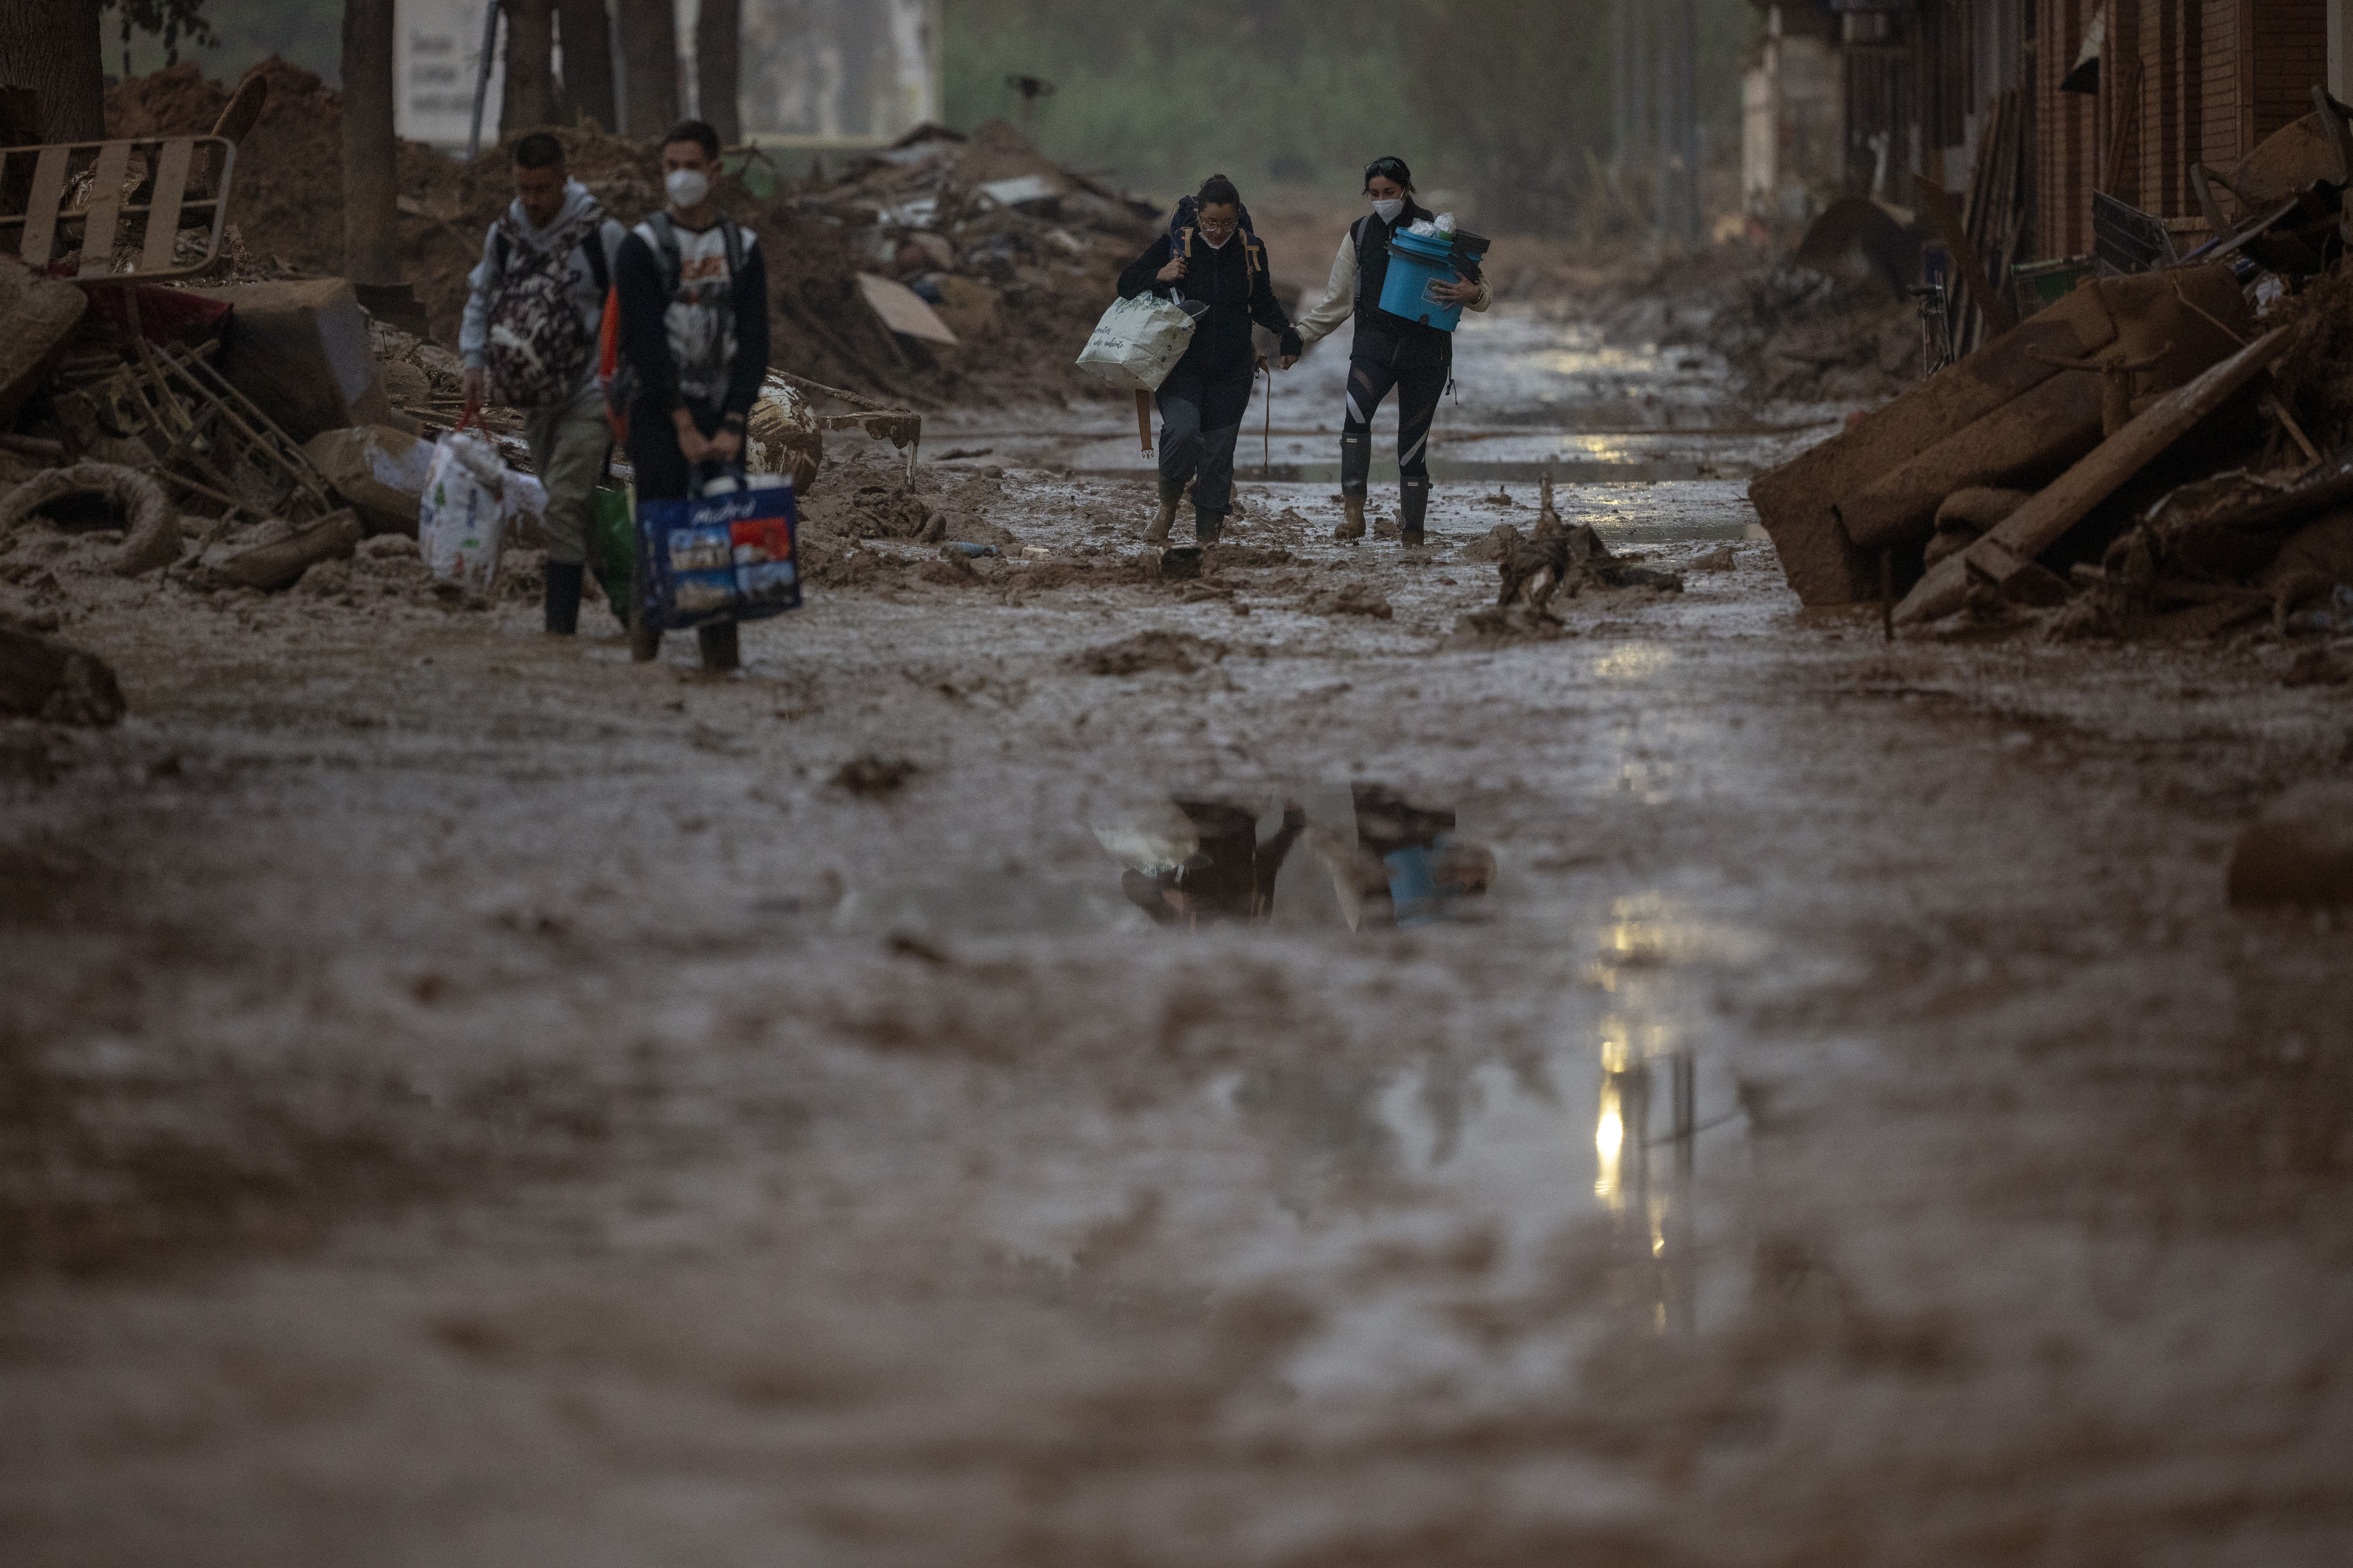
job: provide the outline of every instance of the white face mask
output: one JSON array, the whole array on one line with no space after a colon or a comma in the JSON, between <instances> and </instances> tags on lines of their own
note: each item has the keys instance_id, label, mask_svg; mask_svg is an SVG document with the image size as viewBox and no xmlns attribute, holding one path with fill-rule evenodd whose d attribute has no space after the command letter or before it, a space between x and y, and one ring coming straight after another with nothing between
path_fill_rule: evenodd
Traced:
<instances>
[{"instance_id":1,"label":"white face mask","mask_svg":"<svg viewBox=\"0 0 2353 1568\"><path fill-rule=\"evenodd\" d=\"M709 178L700 171L689 169L675 169L665 174L665 190L672 204L681 209L691 209L701 205L710 194L711 184Z\"/></svg>"},{"instance_id":2,"label":"white face mask","mask_svg":"<svg viewBox=\"0 0 2353 1568\"><path fill-rule=\"evenodd\" d=\"M1233 237L1234 231L1230 230L1221 237L1213 237L1206 228L1198 231L1200 238L1213 249L1220 250Z\"/></svg>"},{"instance_id":3,"label":"white face mask","mask_svg":"<svg viewBox=\"0 0 2353 1568\"><path fill-rule=\"evenodd\" d=\"M1394 224L1404 208L1404 202L1401 198L1377 199L1372 203L1375 211L1384 223Z\"/></svg>"}]
</instances>

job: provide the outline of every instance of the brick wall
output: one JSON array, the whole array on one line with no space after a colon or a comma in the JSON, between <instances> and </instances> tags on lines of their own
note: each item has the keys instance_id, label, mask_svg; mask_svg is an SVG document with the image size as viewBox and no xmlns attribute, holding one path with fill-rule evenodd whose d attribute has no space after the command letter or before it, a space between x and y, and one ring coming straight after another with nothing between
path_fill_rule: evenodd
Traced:
<instances>
[{"instance_id":1,"label":"brick wall","mask_svg":"<svg viewBox=\"0 0 2353 1568\"><path fill-rule=\"evenodd\" d=\"M2094 95L2060 92L2057 86L2075 62L2095 0L2044 0L2037 8L2035 79L2037 146L2035 249L2043 259L2075 255L2090 250L2090 199L2098 173L2098 100Z\"/></svg>"},{"instance_id":2,"label":"brick wall","mask_svg":"<svg viewBox=\"0 0 2353 1568\"><path fill-rule=\"evenodd\" d=\"M2257 142L2311 111L2310 89L2327 80L2327 0L2263 0L2260 25L2253 30L2252 83L2254 138ZM2252 0L2239 0L2250 13L2258 9Z\"/></svg>"},{"instance_id":3,"label":"brick wall","mask_svg":"<svg viewBox=\"0 0 2353 1568\"><path fill-rule=\"evenodd\" d=\"M2129 44L2118 39L2119 50L2136 50L2141 69L2136 146L2128 152L2134 173L2116 193L2149 211L2180 218L2199 216L2187 174L2194 162L2225 173L2269 134L2310 111L2309 89L2327 79L2327 0L2118 0L2135 10ZM2103 61L2104 93L2117 75Z\"/></svg>"}]
</instances>

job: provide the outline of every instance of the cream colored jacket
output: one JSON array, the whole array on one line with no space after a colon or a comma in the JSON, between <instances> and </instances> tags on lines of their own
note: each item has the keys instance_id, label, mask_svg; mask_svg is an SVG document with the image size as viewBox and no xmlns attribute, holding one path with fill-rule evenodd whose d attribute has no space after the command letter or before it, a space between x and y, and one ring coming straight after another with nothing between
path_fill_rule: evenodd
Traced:
<instances>
[{"instance_id":1,"label":"cream colored jacket","mask_svg":"<svg viewBox=\"0 0 2353 1568\"><path fill-rule=\"evenodd\" d=\"M1336 329L1353 311L1359 268L1352 229L1343 237L1327 281L1326 292L1322 300L1294 321L1303 344L1313 343ZM1492 306L1493 296L1492 284L1482 279L1476 298L1464 301L1466 309L1483 312Z\"/></svg>"}]
</instances>

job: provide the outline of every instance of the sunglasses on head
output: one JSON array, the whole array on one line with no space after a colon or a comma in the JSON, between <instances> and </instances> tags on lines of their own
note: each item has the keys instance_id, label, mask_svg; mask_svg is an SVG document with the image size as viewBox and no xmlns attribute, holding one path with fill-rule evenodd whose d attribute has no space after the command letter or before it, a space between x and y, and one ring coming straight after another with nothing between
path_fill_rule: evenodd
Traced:
<instances>
[{"instance_id":1,"label":"sunglasses on head","mask_svg":"<svg viewBox=\"0 0 2353 1568\"><path fill-rule=\"evenodd\" d=\"M1390 179L1401 184L1407 183L1408 170L1403 161L1393 157L1386 157L1375 161L1366 166L1364 178L1367 183L1376 176Z\"/></svg>"}]
</instances>

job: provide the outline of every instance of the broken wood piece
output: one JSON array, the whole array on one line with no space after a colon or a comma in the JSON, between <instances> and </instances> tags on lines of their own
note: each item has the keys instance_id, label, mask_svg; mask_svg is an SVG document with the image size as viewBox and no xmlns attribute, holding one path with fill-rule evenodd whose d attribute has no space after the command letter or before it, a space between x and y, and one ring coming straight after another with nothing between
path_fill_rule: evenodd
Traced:
<instances>
[{"instance_id":1,"label":"broken wood piece","mask_svg":"<svg viewBox=\"0 0 2353 1568\"><path fill-rule=\"evenodd\" d=\"M2321 455L2284 404L2274 392L2264 392L2258 400L2258 408L2284 430L2303 453L2307 463L2316 463L2321 460Z\"/></svg>"},{"instance_id":2,"label":"broken wood piece","mask_svg":"<svg viewBox=\"0 0 2353 1568\"><path fill-rule=\"evenodd\" d=\"M87 294L74 285L36 274L6 258L0 258L0 321L6 322L6 331L0 334L0 427L12 422L20 409L47 381L66 354L90 305Z\"/></svg>"},{"instance_id":3,"label":"broken wood piece","mask_svg":"<svg viewBox=\"0 0 2353 1568\"><path fill-rule=\"evenodd\" d=\"M364 532L355 510L344 508L285 537L236 552L207 565L214 575L230 584L270 591L291 586L310 566L321 561L350 558Z\"/></svg>"},{"instance_id":4,"label":"broken wood piece","mask_svg":"<svg viewBox=\"0 0 2353 1568\"><path fill-rule=\"evenodd\" d=\"M95 655L20 627L0 623L0 712L58 723L98 727L111 725L121 719L128 709L112 669Z\"/></svg>"},{"instance_id":5,"label":"broken wood piece","mask_svg":"<svg viewBox=\"0 0 2353 1568\"><path fill-rule=\"evenodd\" d=\"M2029 557L2020 557L1996 541L1989 541L1987 549L1965 552L1971 580L1987 584L2006 602L2026 607L2050 607L2064 602L2071 595L2067 583Z\"/></svg>"},{"instance_id":6,"label":"broken wood piece","mask_svg":"<svg viewBox=\"0 0 2353 1568\"><path fill-rule=\"evenodd\" d=\"M1837 501L1835 510L1855 547L1869 551L1918 544L1933 531L1939 507L1957 491L1980 487L2038 489L2094 447L2100 441L2105 409L2103 379L2076 374L2055 374Z\"/></svg>"},{"instance_id":7,"label":"broken wood piece","mask_svg":"<svg viewBox=\"0 0 2353 1568\"><path fill-rule=\"evenodd\" d=\"M1897 608L1898 624L1913 624L1952 613L1961 606L1973 564L1990 576L2002 569L2004 554L2029 559L2040 555L2094 507L2236 393L2287 349L2290 331L2284 328L2270 331L2181 387L2164 395L1975 544L1933 567Z\"/></svg>"},{"instance_id":8,"label":"broken wood piece","mask_svg":"<svg viewBox=\"0 0 2353 1568\"><path fill-rule=\"evenodd\" d=\"M1998 337L2017 326L2017 316L1994 290L1964 226L1940 183L1924 174L1914 175L1918 199L1947 247L1969 297L1985 316L1989 331Z\"/></svg>"}]
</instances>

